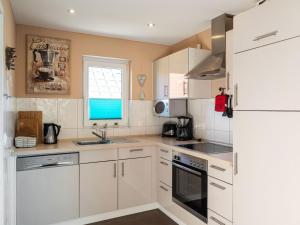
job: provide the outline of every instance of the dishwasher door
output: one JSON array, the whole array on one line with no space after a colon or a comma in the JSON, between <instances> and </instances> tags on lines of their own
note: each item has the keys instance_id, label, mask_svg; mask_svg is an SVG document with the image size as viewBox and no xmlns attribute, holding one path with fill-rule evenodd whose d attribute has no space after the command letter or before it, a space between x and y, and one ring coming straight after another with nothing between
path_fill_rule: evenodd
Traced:
<instances>
[{"instance_id":1,"label":"dishwasher door","mask_svg":"<svg viewBox=\"0 0 300 225\"><path fill-rule=\"evenodd\" d=\"M17 169L19 164L24 170L17 171L17 225L46 225L72 219L79 217L79 166L74 159L75 155L67 154L62 155L56 155L40 156L36 158L32 157L17 159ZM72 160L63 160L68 158L72 158Z\"/></svg>"}]
</instances>

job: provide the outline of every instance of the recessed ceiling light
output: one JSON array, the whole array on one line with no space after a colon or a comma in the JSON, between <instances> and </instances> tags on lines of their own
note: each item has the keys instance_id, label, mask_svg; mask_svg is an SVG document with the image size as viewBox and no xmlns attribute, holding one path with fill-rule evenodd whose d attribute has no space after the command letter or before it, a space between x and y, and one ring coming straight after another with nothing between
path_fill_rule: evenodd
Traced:
<instances>
[{"instance_id":1,"label":"recessed ceiling light","mask_svg":"<svg viewBox=\"0 0 300 225\"><path fill-rule=\"evenodd\" d=\"M155 26L155 24L153 23L149 23L146 25L150 28L156 27Z\"/></svg>"},{"instance_id":2,"label":"recessed ceiling light","mask_svg":"<svg viewBox=\"0 0 300 225\"><path fill-rule=\"evenodd\" d=\"M67 10L69 11L68 12L71 14L75 14L75 10L71 8Z\"/></svg>"}]
</instances>

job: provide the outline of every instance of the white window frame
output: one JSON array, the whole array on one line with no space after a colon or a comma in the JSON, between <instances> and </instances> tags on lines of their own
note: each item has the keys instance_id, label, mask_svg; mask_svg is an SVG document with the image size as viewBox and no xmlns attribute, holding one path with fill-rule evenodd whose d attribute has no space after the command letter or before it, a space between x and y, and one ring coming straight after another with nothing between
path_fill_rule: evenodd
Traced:
<instances>
[{"instance_id":1,"label":"white window frame","mask_svg":"<svg viewBox=\"0 0 300 225\"><path fill-rule=\"evenodd\" d=\"M83 89L84 113L83 111L84 117L84 127L92 127L95 122L100 126L106 124L110 127L114 126L117 122L119 126L128 126L128 113L129 91L129 60L123 59L110 58L94 56L83 56L83 73L84 77L83 81ZM89 84L88 73L88 69L90 66L94 66L114 68L121 68L122 72L122 99L123 103L122 108L123 110L122 115L122 119L116 120L89 120L89 109L88 92Z\"/></svg>"}]
</instances>

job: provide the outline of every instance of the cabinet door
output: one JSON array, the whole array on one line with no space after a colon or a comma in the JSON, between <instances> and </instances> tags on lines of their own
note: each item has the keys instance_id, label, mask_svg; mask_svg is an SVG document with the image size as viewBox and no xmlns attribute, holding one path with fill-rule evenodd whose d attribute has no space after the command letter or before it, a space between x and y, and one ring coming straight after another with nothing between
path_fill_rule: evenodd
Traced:
<instances>
[{"instance_id":1,"label":"cabinet door","mask_svg":"<svg viewBox=\"0 0 300 225\"><path fill-rule=\"evenodd\" d=\"M119 160L119 189L118 191L119 209L122 209L136 206L146 204L151 202L152 180L152 167L151 156L146 158L139 158L133 159Z\"/></svg>"},{"instance_id":2,"label":"cabinet door","mask_svg":"<svg viewBox=\"0 0 300 225\"><path fill-rule=\"evenodd\" d=\"M236 225L300 225L299 208L300 196L299 192L300 188L299 178L300 164L299 142L300 132L299 126L300 122L300 112L251 112L244 111L235 113L234 122L234 139L233 148L235 155L235 173L233 183L233 220Z\"/></svg>"},{"instance_id":3,"label":"cabinet door","mask_svg":"<svg viewBox=\"0 0 300 225\"><path fill-rule=\"evenodd\" d=\"M300 79L299 71L300 47L300 37L285 41L241 53L234 56L234 66L235 100L234 102L236 110L300 110L300 91L299 87Z\"/></svg>"},{"instance_id":4,"label":"cabinet door","mask_svg":"<svg viewBox=\"0 0 300 225\"><path fill-rule=\"evenodd\" d=\"M154 95L155 99L163 99L168 98L169 84L169 57L165 57L160 59L159 59L153 63L153 67L154 85Z\"/></svg>"},{"instance_id":5,"label":"cabinet door","mask_svg":"<svg viewBox=\"0 0 300 225\"><path fill-rule=\"evenodd\" d=\"M227 32L226 33L226 90L227 94L233 94L233 32L232 30Z\"/></svg>"},{"instance_id":6,"label":"cabinet door","mask_svg":"<svg viewBox=\"0 0 300 225\"><path fill-rule=\"evenodd\" d=\"M162 207L167 208L171 206L172 204L172 188L171 188L165 184L161 182L159 182L158 187L158 202Z\"/></svg>"},{"instance_id":7,"label":"cabinet door","mask_svg":"<svg viewBox=\"0 0 300 225\"><path fill-rule=\"evenodd\" d=\"M176 99L177 98L187 98L188 96L188 79L185 78L185 76L188 72L189 68L189 49L186 49L179 51L170 55L169 58L169 85L170 98Z\"/></svg>"},{"instance_id":8,"label":"cabinet door","mask_svg":"<svg viewBox=\"0 0 300 225\"><path fill-rule=\"evenodd\" d=\"M300 18L299 10L300 6L300 0L270 0L259 6L253 8L234 17L234 39L238 41L234 41L234 53L239 52L277 42L300 35L300 28L299 24Z\"/></svg>"},{"instance_id":9,"label":"cabinet door","mask_svg":"<svg viewBox=\"0 0 300 225\"><path fill-rule=\"evenodd\" d=\"M212 84L213 82L209 80L200 80L190 79L188 83L189 100L190 99L206 98L210 98L213 96L212 93ZM190 71L195 68L198 64L205 60L205 59L211 55L211 51L205 50L203 49L189 48L189 57L188 55L189 61L189 66L188 70Z\"/></svg>"},{"instance_id":10,"label":"cabinet door","mask_svg":"<svg viewBox=\"0 0 300 225\"><path fill-rule=\"evenodd\" d=\"M117 161L110 161L106 162L102 162L85 164L80 164L80 216L82 217L117 210Z\"/></svg>"},{"instance_id":11,"label":"cabinet door","mask_svg":"<svg viewBox=\"0 0 300 225\"><path fill-rule=\"evenodd\" d=\"M228 220L232 221L232 185L211 177L208 177L208 208L222 216Z\"/></svg>"}]
</instances>

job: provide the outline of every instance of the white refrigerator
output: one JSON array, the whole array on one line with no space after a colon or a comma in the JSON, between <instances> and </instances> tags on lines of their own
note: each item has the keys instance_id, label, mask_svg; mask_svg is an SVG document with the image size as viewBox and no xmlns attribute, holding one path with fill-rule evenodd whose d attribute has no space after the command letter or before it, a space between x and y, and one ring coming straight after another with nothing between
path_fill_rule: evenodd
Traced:
<instances>
[{"instance_id":1,"label":"white refrigerator","mask_svg":"<svg viewBox=\"0 0 300 225\"><path fill-rule=\"evenodd\" d=\"M300 28L299 24L300 18L299 10L300 6L300 0L270 0L235 17L234 22L234 57L233 68L234 90L234 126L233 133L234 167L235 173L233 179L233 219L234 225L300 225L300 219Z\"/></svg>"},{"instance_id":2,"label":"white refrigerator","mask_svg":"<svg viewBox=\"0 0 300 225\"><path fill-rule=\"evenodd\" d=\"M273 42L274 37L269 38L271 43L234 54L234 64L235 104L233 138L234 159L233 206L233 217L234 225L300 225L300 220L300 36ZM236 32L240 32L238 27Z\"/></svg>"}]
</instances>

